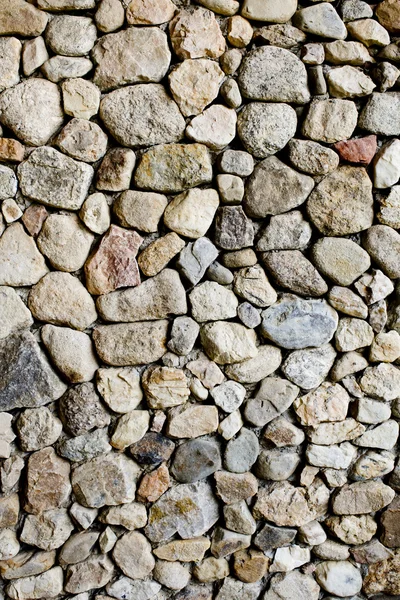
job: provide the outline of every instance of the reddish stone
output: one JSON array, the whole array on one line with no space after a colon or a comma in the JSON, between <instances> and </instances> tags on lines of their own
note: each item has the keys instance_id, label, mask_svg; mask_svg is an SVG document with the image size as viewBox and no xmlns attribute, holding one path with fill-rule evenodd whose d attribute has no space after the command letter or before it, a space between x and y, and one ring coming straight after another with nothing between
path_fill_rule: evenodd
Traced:
<instances>
[{"instance_id":1,"label":"reddish stone","mask_svg":"<svg viewBox=\"0 0 400 600\"><path fill-rule=\"evenodd\" d=\"M112 225L102 239L98 247L85 263L85 271L87 288L90 293L96 295L106 294L119 288L128 286L133 287L140 284L140 276L136 258L138 250L143 240L135 231L131 231L114 225Z\"/></svg>"},{"instance_id":2,"label":"reddish stone","mask_svg":"<svg viewBox=\"0 0 400 600\"><path fill-rule=\"evenodd\" d=\"M376 152L377 146L377 139L376 135L372 135L362 138L354 139L337 142L334 146L335 150L337 150L341 159L349 162L367 165L371 162Z\"/></svg>"},{"instance_id":3,"label":"reddish stone","mask_svg":"<svg viewBox=\"0 0 400 600\"><path fill-rule=\"evenodd\" d=\"M381 520L383 531L381 538L382 543L389 548L395 548L400 547L400 496L396 496L392 503L387 508L382 515Z\"/></svg>"},{"instance_id":4,"label":"reddish stone","mask_svg":"<svg viewBox=\"0 0 400 600\"><path fill-rule=\"evenodd\" d=\"M42 226L48 215L48 211L46 209L43 205L35 204L31 204L25 211L23 215L22 220L27 230L30 235L36 237L40 233Z\"/></svg>"},{"instance_id":5,"label":"reddish stone","mask_svg":"<svg viewBox=\"0 0 400 600\"><path fill-rule=\"evenodd\" d=\"M0 162L6 161L7 162L19 162L23 161L24 157L25 149L23 145L19 142L17 140L5 138L0 138Z\"/></svg>"},{"instance_id":6,"label":"reddish stone","mask_svg":"<svg viewBox=\"0 0 400 600\"><path fill-rule=\"evenodd\" d=\"M160 467L150 473L146 474L142 479L137 494L138 499L144 502L154 502L158 500L163 493L165 493L170 486L170 480L168 468L165 465L161 465Z\"/></svg>"}]
</instances>

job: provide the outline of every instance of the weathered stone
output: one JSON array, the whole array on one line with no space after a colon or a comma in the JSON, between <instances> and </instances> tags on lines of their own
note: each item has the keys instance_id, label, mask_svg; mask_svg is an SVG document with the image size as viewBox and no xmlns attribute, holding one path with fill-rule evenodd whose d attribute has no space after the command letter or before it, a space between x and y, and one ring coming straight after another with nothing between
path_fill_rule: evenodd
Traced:
<instances>
[{"instance_id":1,"label":"weathered stone","mask_svg":"<svg viewBox=\"0 0 400 600\"><path fill-rule=\"evenodd\" d=\"M367 368L364 372L360 381L360 385L363 392L367 394L373 398L377 398L385 401L389 401L393 400L399 396L400 386L400 370L391 364L381 363L376 366Z\"/></svg>"},{"instance_id":2,"label":"weathered stone","mask_svg":"<svg viewBox=\"0 0 400 600\"><path fill-rule=\"evenodd\" d=\"M161 588L159 584L153 580L133 580L127 577L122 577L108 584L106 589L109 594L113 594L112 597L121 600L149 600L157 595Z\"/></svg>"},{"instance_id":3,"label":"weathered stone","mask_svg":"<svg viewBox=\"0 0 400 600\"><path fill-rule=\"evenodd\" d=\"M188 584L190 580L190 573L186 567L179 562L171 562L159 560L156 563L153 574L155 579L164 586L169 589L176 590L180 590Z\"/></svg>"},{"instance_id":4,"label":"weathered stone","mask_svg":"<svg viewBox=\"0 0 400 600\"><path fill-rule=\"evenodd\" d=\"M371 96L361 113L359 119L359 126L364 129L374 134L386 135L399 135L400 131L400 119L398 118L397 109L400 103L400 96L398 92L379 93L375 92Z\"/></svg>"},{"instance_id":5,"label":"weathered stone","mask_svg":"<svg viewBox=\"0 0 400 600\"><path fill-rule=\"evenodd\" d=\"M44 407L25 410L20 416L17 421L16 426L21 447L25 451L30 451L39 450L56 442L62 431L62 422L50 412L48 408Z\"/></svg>"},{"instance_id":6,"label":"weathered stone","mask_svg":"<svg viewBox=\"0 0 400 600\"><path fill-rule=\"evenodd\" d=\"M308 425L315 426L323 422L333 422L345 420L347 414L350 397L344 388L339 383L332 384L326 381L317 388L304 396L300 397L294 401L294 408L298 417L303 425Z\"/></svg>"},{"instance_id":7,"label":"weathered stone","mask_svg":"<svg viewBox=\"0 0 400 600\"><path fill-rule=\"evenodd\" d=\"M221 579L223 579L229 575L229 566L227 560L223 558L218 559L214 557L208 557L198 564L194 565L193 574L198 581L206 583L212 582Z\"/></svg>"},{"instance_id":8,"label":"weathered stone","mask_svg":"<svg viewBox=\"0 0 400 600\"><path fill-rule=\"evenodd\" d=\"M304 432L283 417L277 417L271 422L267 426L263 435L263 438L273 443L277 448L288 446L296 446L302 443L305 438Z\"/></svg>"},{"instance_id":9,"label":"weathered stone","mask_svg":"<svg viewBox=\"0 0 400 600\"><path fill-rule=\"evenodd\" d=\"M349 442L345 442L339 445L322 446L309 444L306 451L306 456L308 461L311 465L324 468L347 469L356 456L357 450Z\"/></svg>"},{"instance_id":10,"label":"weathered stone","mask_svg":"<svg viewBox=\"0 0 400 600\"><path fill-rule=\"evenodd\" d=\"M50 323L70 326L75 329L84 330L96 320L97 314L93 300L79 279L68 273L56 271L47 274L31 289L28 300L28 305L33 315L38 319Z\"/></svg>"},{"instance_id":11,"label":"weathered stone","mask_svg":"<svg viewBox=\"0 0 400 600\"><path fill-rule=\"evenodd\" d=\"M47 24L48 18L47 14L39 10L34 6L23 0L2 0L0 7L1 16L0 23L0 35L17 34L23 36L32 37L39 36L43 31Z\"/></svg>"},{"instance_id":12,"label":"weathered stone","mask_svg":"<svg viewBox=\"0 0 400 600\"><path fill-rule=\"evenodd\" d=\"M149 232L156 232L158 228L158 224L168 203L167 198L163 195L150 192L141 192L129 190L120 195L113 204L113 209L118 219L122 226L127 227L137 228L142 231Z\"/></svg>"},{"instance_id":13,"label":"weathered stone","mask_svg":"<svg viewBox=\"0 0 400 600\"><path fill-rule=\"evenodd\" d=\"M309 549L296 545L291 545L293 546L282 548L278 548L275 553L274 560L270 568L270 572L289 572L301 566L310 561L311 558Z\"/></svg>"},{"instance_id":14,"label":"weathered stone","mask_svg":"<svg viewBox=\"0 0 400 600\"><path fill-rule=\"evenodd\" d=\"M38 250L35 242L31 237L27 235L20 223L11 223L0 237L0 284L8 286L24 286L36 284L48 271L43 257Z\"/></svg>"},{"instance_id":15,"label":"weathered stone","mask_svg":"<svg viewBox=\"0 0 400 600\"><path fill-rule=\"evenodd\" d=\"M54 53L69 56L83 56L89 53L93 46L97 38L96 28L91 18L66 15L60 15L53 18L50 22L46 30L46 41L48 45Z\"/></svg>"},{"instance_id":16,"label":"weathered stone","mask_svg":"<svg viewBox=\"0 0 400 600\"><path fill-rule=\"evenodd\" d=\"M198 286L190 293L189 297L191 305L193 318L198 322L215 321L232 318L236 316L238 302L236 297L233 292L214 282L206 281Z\"/></svg>"},{"instance_id":17,"label":"weathered stone","mask_svg":"<svg viewBox=\"0 0 400 600\"><path fill-rule=\"evenodd\" d=\"M259 597L261 590L261 582L248 583L244 583L232 577L227 577L224 581L216 597L216 600L229 600L235 598L240 598L243 600L255 600Z\"/></svg>"},{"instance_id":18,"label":"weathered stone","mask_svg":"<svg viewBox=\"0 0 400 600\"><path fill-rule=\"evenodd\" d=\"M258 485L256 477L251 473L238 474L225 471L217 471L214 476L216 485L216 492L225 504L230 504L253 497L257 493Z\"/></svg>"},{"instance_id":19,"label":"weathered stone","mask_svg":"<svg viewBox=\"0 0 400 600\"><path fill-rule=\"evenodd\" d=\"M23 71L26 76L32 75L34 71L44 64L49 58L45 43L43 37L39 36L30 40L27 40L23 46L22 51L22 61Z\"/></svg>"},{"instance_id":20,"label":"weathered stone","mask_svg":"<svg viewBox=\"0 0 400 600\"><path fill-rule=\"evenodd\" d=\"M168 69L171 56L168 46L166 33L157 28L143 27L145 28L130 27L117 33L113 33L102 37L93 50L92 55L94 60L97 65L93 81L103 92L122 85L146 82L158 82L164 77Z\"/></svg>"},{"instance_id":21,"label":"weathered stone","mask_svg":"<svg viewBox=\"0 0 400 600\"><path fill-rule=\"evenodd\" d=\"M243 16L251 20L260 21L265 21L273 23L284 23L290 20L296 10L297 6L296 2L292 0L285 0L282 4L274 1L267 5L266 5L258 0L245 0L241 12Z\"/></svg>"},{"instance_id":22,"label":"weathered stone","mask_svg":"<svg viewBox=\"0 0 400 600\"><path fill-rule=\"evenodd\" d=\"M380 561L370 566L363 583L363 590L368 595L382 592L389 595L386 598L394 596L400 592L399 578L400 564L399 556L397 553L396 555L385 560ZM386 600L384 596L380 596L375 597L379 600Z\"/></svg>"},{"instance_id":23,"label":"weathered stone","mask_svg":"<svg viewBox=\"0 0 400 600\"><path fill-rule=\"evenodd\" d=\"M141 271L147 276L151 277L156 275L161 272L174 257L185 247L185 243L175 232L171 232L157 239L146 247L141 253L138 258L138 264Z\"/></svg>"},{"instance_id":24,"label":"weathered stone","mask_svg":"<svg viewBox=\"0 0 400 600\"><path fill-rule=\"evenodd\" d=\"M169 0L161 0L159 3L152 0L146 2L142 2L138 0L131 0L127 5L127 20L129 25L158 25L170 21L174 15L176 9L174 4Z\"/></svg>"},{"instance_id":25,"label":"weathered stone","mask_svg":"<svg viewBox=\"0 0 400 600\"><path fill-rule=\"evenodd\" d=\"M70 466L68 462L58 457L52 447L48 447L38 451L31 455L27 464L26 501L24 507L27 512L35 514L40 514L44 511L64 507L68 501L71 493L71 487L69 479L70 471Z\"/></svg>"},{"instance_id":26,"label":"weathered stone","mask_svg":"<svg viewBox=\"0 0 400 600\"><path fill-rule=\"evenodd\" d=\"M164 465L161 466L147 474L142 478L137 494L138 499L145 502L155 502L160 498L162 494L166 492L171 485L171 483L168 468Z\"/></svg>"},{"instance_id":27,"label":"weathered stone","mask_svg":"<svg viewBox=\"0 0 400 600\"><path fill-rule=\"evenodd\" d=\"M218 411L217 407L207 405L205 406L193 404L189 404L187 407L183 406L175 409L169 413L170 417L167 430L169 435L174 438L194 438L214 432L218 429Z\"/></svg>"},{"instance_id":28,"label":"weathered stone","mask_svg":"<svg viewBox=\"0 0 400 600\"><path fill-rule=\"evenodd\" d=\"M195 60L187 59L175 67L169 75L169 81L171 92L181 111L184 116L189 116L199 114L218 94L219 88L223 79L223 73L217 63L213 61L205 59L199 59Z\"/></svg>"},{"instance_id":29,"label":"weathered stone","mask_svg":"<svg viewBox=\"0 0 400 600\"><path fill-rule=\"evenodd\" d=\"M212 150L221 150L233 140L236 134L236 123L237 119L235 109L229 108L223 105L215 104L210 107L205 109L201 114L193 118L186 128L185 133L187 137L195 142L203 143Z\"/></svg>"},{"instance_id":30,"label":"weathered stone","mask_svg":"<svg viewBox=\"0 0 400 600\"><path fill-rule=\"evenodd\" d=\"M295 112L288 104L274 103L276 104L258 103L251 103L246 105L239 115L238 124L238 133L246 149L252 154L258 158L264 158L281 150L295 134L297 126L297 117Z\"/></svg>"},{"instance_id":31,"label":"weathered stone","mask_svg":"<svg viewBox=\"0 0 400 600\"><path fill-rule=\"evenodd\" d=\"M291 572L283 574L275 574L270 581L270 587L264 596L264 600L289 600L295 596L300 600L318 600L320 589L314 578L310 575L301 573L302 572L296 570Z\"/></svg>"},{"instance_id":32,"label":"weathered stone","mask_svg":"<svg viewBox=\"0 0 400 600\"><path fill-rule=\"evenodd\" d=\"M337 285L349 286L370 267L370 260L369 256L359 245L348 239L330 237L321 239L313 246L312 253L313 260L320 271L334 281Z\"/></svg>"},{"instance_id":33,"label":"weathered stone","mask_svg":"<svg viewBox=\"0 0 400 600\"><path fill-rule=\"evenodd\" d=\"M365 319L368 314L368 308L358 295L357 295L348 288L333 286L328 295L329 303L337 310L348 315Z\"/></svg>"},{"instance_id":34,"label":"weathered stone","mask_svg":"<svg viewBox=\"0 0 400 600\"><path fill-rule=\"evenodd\" d=\"M94 431L65 440L61 442L58 448L58 453L72 462L79 462L89 460L103 454L110 452L112 448L109 443L108 428L103 429L95 429Z\"/></svg>"},{"instance_id":35,"label":"weathered stone","mask_svg":"<svg viewBox=\"0 0 400 600\"><path fill-rule=\"evenodd\" d=\"M175 448L174 442L158 433L153 432L149 432L144 435L144 437L130 447L130 452L139 464L158 466L162 461L168 461L172 454Z\"/></svg>"},{"instance_id":36,"label":"weathered stone","mask_svg":"<svg viewBox=\"0 0 400 600\"><path fill-rule=\"evenodd\" d=\"M81 57L68 57L59 55L55 55L45 62L42 66L41 70L47 79L54 83L58 83L63 80L70 78L75 78L82 77L88 73L93 67L91 60Z\"/></svg>"},{"instance_id":37,"label":"weathered stone","mask_svg":"<svg viewBox=\"0 0 400 600\"><path fill-rule=\"evenodd\" d=\"M94 531L84 531L72 535L63 546L60 551L59 557L61 565L64 566L77 563L87 559L91 553L94 545L96 542L99 536L98 532Z\"/></svg>"},{"instance_id":38,"label":"weathered stone","mask_svg":"<svg viewBox=\"0 0 400 600\"><path fill-rule=\"evenodd\" d=\"M3 58L0 70L0 90L1 92L19 83L20 80L19 75L19 66L22 48L21 43L17 38L12 37L10 38L1 38L0 43L0 51Z\"/></svg>"},{"instance_id":39,"label":"weathered stone","mask_svg":"<svg viewBox=\"0 0 400 600\"><path fill-rule=\"evenodd\" d=\"M371 162L376 152L377 146L377 139L375 135L371 135L369 136L335 143L335 148L339 153L342 160L355 163L367 165Z\"/></svg>"},{"instance_id":40,"label":"weathered stone","mask_svg":"<svg viewBox=\"0 0 400 600\"><path fill-rule=\"evenodd\" d=\"M64 588L66 592L79 594L92 589L100 588L106 585L114 575L114 566L111 560L104 554L99 556L93 556L75 565L68 566L66 574L66 578Z\"/></svg>"},{"instance_id":41,"label":"weathered stone","mask_svg":"<svg viewBox=\"0 0 400 600\"><path fill-rule=\"evenodd\" d=\"M150 416L149 412L145 410L134 410L120 417L117 422L113 433L110 442L113 447L119 450L124 450L125 448L141 439L149 428Z\"/></svg>"},{"instance_id":42,"label":"weathered stone","mask_svg":"<svg viewBox=\"0 0 400 600\"><path fill-rule=\"evenodd\" d=\"M151 547L144 535L136 532L131 532L123 535L117 542L113 551L113 558L124 574L133 579L143 579L154 569L155 561L151 551Z\"/></svg>"},{"instance_id":43,"label":"weathered stone","mask_svg":"<svg viewBox=\"0 0 400 600\"><path fill-rule=\"evenodd\" d=\"M357 123L357 118L358 114L354 103L348 100L315 100L311 104L307 115L302 126L302 133L306 137L318 142L322 142L333 143L351 137Z\"/></svg>"},{"instance_id":44,"label":"weathered stone","mask_svg":"<svg viewBox=\"0 0 400 600\"><path fill-rule=\"evenodd\" d=\"M218 257L218 250L207 237L202 237L193 242L189 243L181 252L177 263L177 267L184 276L192 285L196 285L201 280L210 264Z\"/></svg>"},{"instance_id":45,"label":"weathered stone","mask_svg":"<svg viewBox=\"0 0 400 600\"><path fill-rule=\"evenodd\" d=\"M9 584L7 591L9 597L15 600L25 600L29 598L33 600L45 597L48 598L56 598L63 590L63 573L61 567L55 567L41 574L34 576L21 578L16 581Z\"/></svg>"},{"instance_id":46,"label":"weathered stone","mask_svg":"<svg viewBox=\"0 0 400 600\"><path fill-rule=\"evenodd\" d=\"M320 296L326 293L328 289L327 285L318 272L299 250L284 250L266 253L263 256L263 261L267 268L272 274L278 285L299 294L309 296Z\"/></svg>"},{"instance_id":47,"label":"weathered stone","mask_svg":"<svg viewBox=\"0 0 400 600\"><path fill-rule=\"evenodd\" d=\"M293 166L303 172L312 175L324 175L331 172L336 169L339 163L339 159L336 153L332 150L312 141L295 139L293 137L288 144L288 152L289 158Z\"/></svg>"},{"instance_id":48,"label":"weathered stone","mask_svg":"<svg viewBox=\"0 0 400 600\"><path fill-rule=\"evenodd\" d=\"M244 414L246 419L252 424L256 426L262 426L271 421L281 414L291 406L299 391L297 386L284 379L276 377L268 377L263 380L257 395L246 403Z\"/></svg>"},{"instance_id":49,"label":"weathered stone","mask_svg":"<svg viewBox=\"0 0 400 600\"><path fill-rule=\"evenodd\" d=\"M389 420L367 431L355 441L356 445L388 450L392 449L396 442L399 434L399 427L397 422L393 420Z\"/></svg>"},{"instance_id":50,"label":"weathered stone","mask_svg":"<svg viewBox=\"0 0 400 600\"><path fill-rule=\"evenodd\" d=\"M200 332L200 337L202 344L210 358L219 364L228 364L240 362L246 359L255 357L258 352L255 343L255 333L239 324L221 321L217 321L214 323L203 325Z\"/></svg>"},{"instance_id":51,"label":"weathered stone","mask_svg":"<svg viewBox=\"0 0 400 600\"><path fill-rule=\"evenodd\" d=\"M310 97L307 82L306 69L299 59L293 54L285 49L271 46L265 46L249 51L242 62L238 80L240 90L244 97L255 100L278 102L287 102L299 104L304 104L308 102Z\"/></svg>"},{"instance_id":52,"label":"weathered stone","mask_svg":"<svg viewBox=\"0 0 400 600\"><path fill-rule=\"evenodd\" d=\"M53 207L71 210L79 209L86 197L93 175L93 169L90 165L76 161L49 147L42 147L31 153L28 159L19 165L18 172L20 186L23 194L34 200Z\"/></svg>"},{"instance_id":53,"label":"weathered stone","mask_svg":"<svg viewBox=\"0 0 400 600\"><path fill-rule=\"evenodd\" d=\"M347 24L348 31L352 37L361 42L367 47L374 46L387 46L390 42L390 36L386 29L375 20L373 19L360 19Z\"/></svg>"},{"instance_id":54,"label":"weathered stone","mask_svg":"<svg viewBox=\"0 0 400 600\"><path fill-rule=\"evenodd\" d=\"M206 57L213 59L219 58L225 50L225 41L215 16L211 11L198 7L195 6L179 11L169 25L169 30L171 42L175 53L180 60Z\"/></svg>"},{"instance_id":55,"label":"weathered stone","mask_svg":"<svg viewBox=\"0 0 400 600\"><path fill-rule=\"evenodd\" d=\"M390 452L385 451L383 452L378 452L371 450L369 450L357 460L353 467L351 474L351 479L358 481L363 481L375 478L376 477L382 477L394 470L394 455Z\"/></svg>"},{"instance_id":56,"label":"weathered stone","mask_svg":"<svg viewBox=\"0 0 400 600\"><path fill-rule=\"evenodd\" d=\"M66 509L54 509L45 512L39 515L28 515L25 519L23 527L20 536L20 541L47 551L56 549L63 545L70 536L74 526L69 517Z\"/></svg>"},{"instance_id":57,"label":"weathered stone","mask_svg":"<svg viewBox=\"0 0 400 600\"><path fill-rule=\"evenodd\" d=\"M399 518L399 497L396 497L383 513L381 517L381 524L383 528L383 535L381 536L381 540L385 546L391 548L395 548L399 546L399 537L400 533L398 516Z\"/></svg>"},{"instance_id":58,"label":"weathered stone","mask_svg":"<svg viewBox=\"0 0 400 600\"><path fill-rule=\"evenodd\" d=\"M44 222L48 215L48 212L44 206L39 204L31 204L25 211L22 217L22 221L27 229L31 236L36 237L39 233Z\"/></svg>"},{"instance_id":59,"label":"weathered stone","mask_svg":"<svg viewBox=\"0 0 400 600\"><path fill-rule=\"evenodd\" d=\"M127 148L111 148L107 153L102 162L96 174L96 188L106 191L121 191L129 189L131 179L136 160L135 152ZM137 192L135 194L141 194Z\"/></svg>"},{"instance_id":60,"label":"weathered stone","mask_svg":"<svg viewBox=\"0 0 400 600\"><path fill-rule=\"evenodd\" d=\"M93 84L91 82L81 78L75 78L64 81L61 85L63 100L63 104L65 113L76 118L83 119L89 119L97 113L100 105L100 90Z\"/></svg>"},{"instance_id":61,"label":"weathered stone","mask_svg":"<svg viewBox=\"0 0 400 600\"><path fill-rule=\"evenodd\" d=\"M73 118L62 130L57 138L56 143L61 151L75 159L90 163L95 162L104 156L107 148L108 138L102 129L95 123L91 122L86 119Z\"/></svg>"},{"instance_id":62,"label":"weathered stone","mask_svg":"<svg viewBox=\"0 0 400 600\"><path fill-rule=\"evenodd\" d=\"M226 527L231 530L242 534L251 535L256 531L256 522L252 516L245 500L225 506L223 508L224 519Z\"/></svg>"},{"instance_id":63,"label":"weathered stone","mask_svg":"<svg viewBox=\"0 0 400 600\"><path fill-rule=\"evenodd\" d=\"M364 426L351 418L349 418L342 421L322 423L307 431L307 436L309 440L315 444L324 445L338 444L344 441L353 440L362 434L365 430Z\"/></svg>"},{"instance_id":64,"label":"weathered stone","mask_svg":"<svg viewBox=\"0 0 400 600\"><path fill-rule=\"evenodd\" d=\"M6 286L0 286L0 339L6 338L10 334L15 333L22 329L29 328L33 322L32 315L13 288Z\"/></svg>"},{"instance_id":65,"label":"weathered stone","mask_svg":"<svg viewBox=\"0 0 400 600\"><path fill-rule=\"evenodd\" d=\"M332 507L335 514L342 515L355 515L368 513L380 510L389 504L393 500L395 493L392 489L381 481L377 480L371 480L369 481L352 483L345 486L339 490L333 501Z\"/></svg>"},{"instance_id":66,"label":"weathered stone","mask_svg":"<svg viewBox=\"0 0 400 600\"><path fill-rule=\"evenodd\" d=\"M327 3L320 3L297 11L293 20L293 24L298 27L303 31L307 33L323 37L324 38L337 39L341 40L346 38L347 34L346 28L333 6Z\"/></svg>"},{"instance_id":67,"label":"weathered stone","mask_svg":"<svg viewBox=\"0 0 400 600\"><path fill-rule=\"evenodd\" d=\"M0 98L0 121L12 130L18 138L30 145L37 146L43 145L56 133L63 123L63 114L61 106L61 95L58 88L54 83L38 78L31 78L3 92Z\"/></svg>"},{"instance_id":68,"label":"weathered stone","mask_svg":"<svg viewBox=\"0 0 400 600\"><path fill-rule=\"evenodd\" d=\"M0 561L0 572L3 578L7 580L17 579L37 575L50 569L55 564L56 553L53 551L48 552L42 551L37 552L29 551L22 551L12 558Z\"/></svg>"},{"instance_id":69,"label":"weathered stone","mask_svg":"<svg viewBox=\"0 0 400 600\"><path fill-rule=\"evenodd\" d=\"M316 568L315 573L317 581L325 591L332 593L341 597L354 595L361 591L362 585L362 577L358 569L349 562L345 561L327 561L319 564Z\"/></svg>"},{"instance_id":70,"label":"weathered stone","mask_svg":"<svg viewBox=\"0 0 400 600\"><path fill-rule=\"evenodd\" d=\"M182 316L174 319L170 335L170 339L168 343L168 348L173 352L181 356L186 356L192 350L199 333L200 327L197 322L190 317Z\"/></svg>"},{"instance_id":71,"label":"weathered stone","mask_svg":"<svg viewBox=\"0 0 400 600\"><path fill-rule=\"evenodd\" d=\"M86 433L94 428L107 426L110 422L110 415L103 406L98 395L95 390L94 385L90 383L82 383L82 384L69 388L60 401L60 416L66 428L74 437Z\"/></svg>"},{"instance_id":72,"label":"weathered stone","mask_svg":"<svg viewBox=\"0 0 400 600\"><path fill-rule=\"evenodd\" d=\"M300 462L300 458L296 451L288 448L284 449L274 448L272 449L262 450L259 454L255 468L258 477L265 480L278 481L282 481L288 479L294 472Z\"/></svg>"},{"instance_id":73,"label":"weathered stone","mask_svg":"<svg viewBox=\"0 0 400 600\"><path fill-rule=\"evenodd\" d=\"M106 404L116 413L126 413L136 408L142 399L143 395L140 385L140 377L136 369L127 367L128 368L98 368L96 385L98 390Z\"/></svg>"},{"instance_id":74,"label":"weathered stone","mask_svg":"<svg viewBox=\"0 0 400 600\"><path fill-rule=\"evenodd\" d=\"M10 413L0 412L0 436L1 434L0 443L0 458L9 458L11 453L11 447L10 445L16 437L11 426L13 416ZM1 543L0 546L1 549Z\"/></svg>"},{"instance_id":75,"label":"weathered stone","mask_svg":"<svg viewBox=\"0 0 400 600\"><path fill-rule=\"evenodd\" d=\"M258 439L254 432L246 428L242 428L238 436L234 440L230 440L227 445L224 456L224 463L227 470L236 473L244 473L250 470L252 466L255 462L259 453L259 446Z\"/></svg>"},{"instance_id":76,"label":"weathered stone","mask_svg":"<svg viewBox=\"0 0 400 600\"><path fill-rule=\"evenodd\" d=\"M164 222L167 227L179 234L192 239L196 239L204 236L210 227L219 204L218 192L212 189L203 189L194 188L176 196L167 206L164 213ZM196 210L200 204L202 208L201 212Z\"/></svg>"}]
</instances>

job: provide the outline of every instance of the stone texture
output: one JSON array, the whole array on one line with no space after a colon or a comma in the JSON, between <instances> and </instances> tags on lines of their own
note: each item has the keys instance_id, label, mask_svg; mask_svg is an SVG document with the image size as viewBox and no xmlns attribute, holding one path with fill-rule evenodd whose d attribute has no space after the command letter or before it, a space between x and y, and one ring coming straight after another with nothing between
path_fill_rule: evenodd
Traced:
<instances>
[{"instance_id":1,"label":"stone texture","mask_svg":"<svg viewBox=\"0 0 400 600\"><path fill-rule=\"evenodd\" d=\"M263 103L248 103L240 113L238 121L238 134L241 139L244 146L252 155L258 158L264 158L281 150L294 135L297 127L297 117L294 110L288 104L277 103L273 104Z\"/></svg>"},{"instance_id":2,"label":"stone texture","mask_svg":"<svg viewBox=\"0 0 400 600\"><path fill-rule=\"evenodd\" d=\"M45 511L62 507L68 502L71 493L70 476L70 466L68 462L58 457L53 448L49 447L34 453L30 457L27 464L27 477L25 510L30 513L35 514L40 514Z\"/></svg>"},{"instance_id":3,"label":"stone texture","mask_svg":"<svg viewBox=\"0 0 400 600\"><path fill-rule=\"evenodd\" d=\"M7 286L26 286L36 284L42 277L48 273L48 268L33 239L27 235L20 223L12 223L4 232L0 239L0 284Z\"/></svg>"},{"instance_id":4,"label":"stone texture","mask_svg":"<svg viewBox=\"0 0 400 600\"><path fill-rule=\"evenodd\" d=\"M217 20L212 12L203 8L197 7L188 7L190 8L179 11L169 25L169 30L172 46L175 53L180 60L208 57L206 58L217 59L222 55L225 49L225 42Z\"/></svg>"}]
</instances>

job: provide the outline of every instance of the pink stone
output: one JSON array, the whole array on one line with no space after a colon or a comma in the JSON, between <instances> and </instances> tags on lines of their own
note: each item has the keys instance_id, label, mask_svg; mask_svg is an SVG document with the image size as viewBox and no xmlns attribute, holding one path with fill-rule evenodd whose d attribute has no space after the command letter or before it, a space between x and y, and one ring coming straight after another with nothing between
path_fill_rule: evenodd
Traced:
<instances>
[{"instance_id":1,"label":"pink stone","mask_svg":"<svg viewBox=\"0 0 400 600\"><path fill-rule=\"evenodd\" d=\"M40 233L42 226L48 215L48 211L46 209L43 205L35 204L31 204L25 211L22 217L22 220L27 230L30 235L36 237Z\"/></svg>"},{"instance_id":2,"label":"pink stone","mask_svg":"<svg viewBox=\"0 0 400 600\"><path fill-rule=\"evenodd\" d=\"M377 139L376 135L371 135L363 138L353 139L338 142L333 146L338 152L342 160L350 162L368 165L372 160L376 152L377 146Z\"/></svg>"},{"instance_id":3,"label":"pink stone","mask_svg":"<svg viewBox=\"0 0 400 600\"><path fill-rule=\"evenodd\" d=\"M133 287L140 284L140 276L136 258L138 250L143 240L141 236L134 231L129 230L113 225L112 224L108 231L101 240L100 244L95 251L88 259L85 264L86 285L89 292L95 295L105 294L122 287Z\"/></svg>"}]
</instances>

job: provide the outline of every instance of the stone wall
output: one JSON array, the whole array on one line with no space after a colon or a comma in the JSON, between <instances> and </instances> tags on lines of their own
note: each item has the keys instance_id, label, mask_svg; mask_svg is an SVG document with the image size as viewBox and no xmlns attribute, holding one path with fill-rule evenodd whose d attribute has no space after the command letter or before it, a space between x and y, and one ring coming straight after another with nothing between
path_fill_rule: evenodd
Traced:
<instances>
[{"instance_id":1,"label":"stone wall","mask_svg":"<svg viewBox=\"0 0 400 600\"><path fill-rule=\"evenodd\" d=\"M0 599L29 600L72 598L79 600L289 600L400 598L400 467L398 459L400 404L400 141L400 0L323 2L279 0L0 0Z\"/></svg>"}]
</instances>

